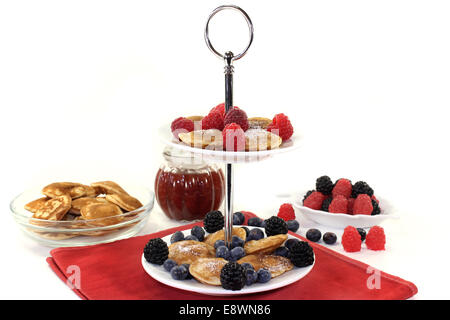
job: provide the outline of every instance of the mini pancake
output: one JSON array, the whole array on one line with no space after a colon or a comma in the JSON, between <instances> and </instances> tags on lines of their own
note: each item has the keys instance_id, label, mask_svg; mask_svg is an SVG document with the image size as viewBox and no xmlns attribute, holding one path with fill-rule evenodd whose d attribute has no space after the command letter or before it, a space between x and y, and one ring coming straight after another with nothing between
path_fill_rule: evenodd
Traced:
<instances>
[{"instance_id":1,"label":"mini pancake","mask_svg":"<svg viewBox=\"0 0 450 320\"><path fill-rule=\"evenodd\" d=\"M41 207L37 209L32 218L54 221L58 221L62 219L70 209L72 200L70 196L66 195L62 195L46 201Z\"/></svg>"},{"instance_id":2,"label":"mini pancake","mask_svg":"<svg viewBox=\"0 0 450 320\"><path fill-rule=\"evenodd\" d=\"M25 205L24 208L29 211L35 213L40 209L42 209L47 201L51 199L47 197L43 197L38 199L37 199L30 202Z\"/></svg>"},{"instance_id":3,"label":"mini pancake","mask_svg":"<svg viewBox=\"0 0 450 320\"><path fill-rule=\"evenodd\" d=\"M79 198L72 201L72 206L69 212L71 214L76 215L80 215L81 213L81 208L88 205L96 203L105 203L107 202L105 198L101 198L99 197L95 198L87 197L81 197L83 198Z\"/></svg>"},{"instance_id":4,"label":"mini pancake","mask_svg":"<svg viewBox=\"0 0 450 320\"><path fill-rule=\"evenodd\" d=\"M112 181L99 181L101 182L97 182L91 183L91 187L92 187L98 191L96 192L101 192L98 194L124 194L128 195L128 194L121 186L116 183Z\"/></svg>"},{"instance_id":5,"label":"mini pancake","mask_svg":"<svg viewBox=\"0 0 450 320\"><path fill-rule=\"evenodd\" d=\"M253 255L249 255L245 256L236 262L240 264L245 262L250 263L254 268L257 271L262 268L264 268L270 271L273 278L293 269L293 265L290 260L284 257L274 255L257 254Z\"/></svg>"},{"instance_id":6,"label":"mini pancake","mask_svg":"<svg viewBox=\"0 0 450 320\"><path fill-rule=\"evenodd\" d=\"M250 129L245 132L246 142L246 151L259 151L275 149L279 148L282 143L282 139L277 135L267 131L263 129Z\"/></svg>"},{"instance_id":7,"label":"mini pancake","mask_svg":"<svg viewBox=\"0 0 450 320\"><path fill-rule=\"evenodd\" d=\"M215 248L203 242L196 241L192 240L184 240L173 243L169 247L169 254L168 258L173 260L177 262L177 264L190 264L194 263L197 259L202 258L211 258L215 257Z\"/></svg>"},{"instance_id":8,"label":"mini pancake","mask_svg":"<svg viewBox=\"0 0 450 320\"><path fill-rule=\"evenodd\" d=\"M192 276L197 280L202 283L210 285L219 286L221 285L220 278L220 274L222 269L224 265L229 262L222 258L200 258L190 264L189 271Z\"/></svg>"},{"instance_id":9,"label":"mini pancake","mask_svg":"<svg viewBox=\"0 0 450 320\"><path fill-rule=\"evenodd\" d=\"M196 130L191 132L185 133L179 133L178 135L180 140L184 143L190 146L205 149L213 149L215 148L222 149L223 142L222 131L215 129L210 129L206 130Z\"/></svg>"},{"instance_id":10,"label":"mini pancake","mask_svg":"<svg viewBox=\"0 0 450 320\"><path fill-rule=\"evenodd\" d=\"M247 255L252 254L267 254L271 253L283 243L289 237L285 234L278 234L280 235L271 236L258 240L252 240L245 243L244 248Z\"/></svg>"},{"instance_id":11,"label":"mini pancake","mask_svg":"<svg viewBox=\"0 0 450 320\"><path fill-rule=\"evenodd\" d=\"M86 220L90 224L98 226L106 226L116 224L121 221L121 217L114 217L122 214L121 209L117 205L110 203L95 203L82 207L80 211L82 219ZM99 218L101 220L95 220ZM88 221L92 219L94 221Z\"/></svg>"},{"instance_id":12,"label":"mini pancake","mask_svg":"<svg viewBox=\"0 0 450 320\"><path fill-rule=\"evenodd\" d=\"M107 194L105 198L106 198L106 200L117 205L126 211L133 211L143 206L141 202L137 199L133 197L126 194Z\"/></svg>"},{"instance_id":13,"label":"mini pancake","mask_svg":"<svg viewBox=\"0 0 450 320\"><path fill-rule=\"evenodd\" d=\"M272 120L267 118L261 117L251 117L253 118L248 118L249 128L250 129L266 129L272 122Z\"/></svg>"},{"instance_id":14,"label":"mini pancake","mask_svg":"<svg viewBox=\"0 0 450 320\"><path fill-rule=\"evenodd\" d=\"M86 196L93 197L97 195L95 189L89 186L83 185L78 183L68 182L58 182L45 186L41 192L48 197L53 198L63 195L69 195L73 199Z\"/></svg>"},{"instance_id":15,"label":"mini pancake","mask_svg":"<svg viewBox=\"0 0 450 320\"><path fill-rule=\"evenodd\" d=\"M224 240L225 238L225 234L223 229L211 234L210 234L205 238L204 242L212 246L214 246L215 242L218 240ZM233 235L237 236L243 240L245 241L246 237L246 232L243 228L237 227L233 227L232 234Z\"/></svg>"}]
</instances>

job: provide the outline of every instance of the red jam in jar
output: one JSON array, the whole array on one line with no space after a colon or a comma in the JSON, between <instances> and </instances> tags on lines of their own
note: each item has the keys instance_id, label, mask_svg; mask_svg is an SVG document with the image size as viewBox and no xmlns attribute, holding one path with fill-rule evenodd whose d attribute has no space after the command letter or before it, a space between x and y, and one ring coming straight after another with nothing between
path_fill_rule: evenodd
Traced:
<instances>
[{"instance_id":1,"label":"red jam in jar","mask_svg":"<svg viewBox=\"0 0 450 320\"><path fill-rule=\"evenodd\" d=\"M162 210L169 218L177 220L190 220L203 219L208 212L219 209L222 203L224 196L224 176L222 170L213 164L206 164L205 162L192 158L191 154L171 149L166 149L163 154L167 162L161 166L157 173L155 181L155 191L156 199Z\"/></svg>"}]
</instances>

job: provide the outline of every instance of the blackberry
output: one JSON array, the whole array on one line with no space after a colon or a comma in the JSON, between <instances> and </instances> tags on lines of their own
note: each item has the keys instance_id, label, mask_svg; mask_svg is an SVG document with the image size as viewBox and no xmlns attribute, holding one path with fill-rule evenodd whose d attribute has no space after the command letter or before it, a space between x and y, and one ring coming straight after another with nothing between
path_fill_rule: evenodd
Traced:
<instances>
[{"instance_id":1,"label":"blackberry","mask_svg":"<svg viewBox=\"0 0 450 320\"><path fill-rule=\"evenodd\" d=\"M306 238L311 241L316 242L317 242L321 239L322 235L320 231L321 230L315 229L309 229L306 234Z\"/></svg>"},{"instance_id":2,"label":"blackberry","mask_svg":"<svg viewBox=\"0 0 450 320\"><path fill-rule=\"evenodd\" d=\"M323 201L321 209L323 211L329 212L329 206L331 203L333 199L334 198L331 197L327 198Z\"/></svg>"},{"instance_id":3,"label":"blackberry","mask_svg":"<svg viewBox=\"0 0 450 320\"><path fill-rule=\"evenodd\" d=\"M366 231L362 228L356 228L361 237L361 241L363 242L366 238Z\"/></svg>"},{"instance_id":4,"label":"blackberry","mask_svg":"<svg viewBox=\"0 0 450 320\"><path fill-rule=\"evenodd\" d=\"M372 215L377 215L381 213L381 211L379 205L376 201L372 199L372 202L373 210L371 214Z\"/></svg>"},{"instance_id":5,"label":"blackberry","mask_svg":"<svg viewBox=\"0 0 450 320\"><path fill-rule=\"evenodd\" d=\"M299 228L299 224L297 220L290 220L286 222L287 226L289 231L296 232Z\"/></svg>"},{"instance_id":6,"label":"blackberry","mask_svg":"<svg viewBox=\"0 0 450 320\"><path fill-rule=\"evenodd\" d=\"M334 185L329 176L320 176L316 181L316 190L320 192L325 195L331 195Z\"/></svg>"},{"instance_id":7,"label":"blackberry","mask_svg":"<svg viewBox=\"0 0 450 320\"><path fill-rule=\"evenodd\" d=\"M288 228L286 222L282 219L276 216L272 216L272 217L264 221L266 222L265 227L265 231L267 235L268 236L272 236L280 234L287 234L288 230Z\"/></svg>"},{"instance_id":8,"label":"blackberry","mask_svg":"<svg viewBox=\"0 0 450 320\"><path fill-rule=\"evenodd\" d=\"M290 238L292 239L288 239L285 243L286 244L284 244L287 249L288 247L288 250L291 250L294 244L300 242L300 240L298 239Z\"/></svg>"},{"instance_id":9,"label":"blackberry","mask_svg":"<svg viewBox=\"0 0 450 320\"><path fill-rule=\"evenodd\" d=\"M372 197L374 193L373 189L365 182L363 181L359 181L355 183L352 188L352 197L355 198L360 194L366 194Z\"/></svg>"},{"instance_id":10,"label":"blackberry","mask_svg":"<svg viewBox=\"0 0 450 320\"><path fill-rule=\"evenodd\" d=\"M303 198L302 203L306 200L306 198L310 197L308 196L310 195L316 190L309 190L305 195Z\"/></svg>"},{"instance_id":11,"label":"blackberry","mask_svg":"<svg viewBox=\"0 0 450 320\"><path fill-rule=\"evenodd\" d=\"M233 225L243 225L245 220L245 217L243 213L241 212L235 212L233 215Z\"/></svg>"},{"instance_id":12,"label":"blackberry","mask_svg":"<svg viewBox=\"0 0 450 320\"><path fill-rule=\"evenodd\" d=\"M231 290L235 291L240 290L245 286L246 282L246 273L244 268L239 264L235 262L230 262L225 264L221 271L220 275L220 279L222 287L227 290Z\"/></svg>"},{"instance_id":13,"label":"blackberry","mask_svg":"<svg viewBox=\"0 0 450 320\"><path fill-rule=\"evenodd\" d=\"M167 260L169 254L169 250L167 245L165 241L164 241L160 238L156 238L149 240L144 249L144 256L146 260L150 263L161 265Z\"/></svg>"},{"instance_id":14,"label":"blackberry","mask_svg":"<svg viewBox=\"0 0 450 320\"><path fill-rule=\"evenodd\" d=\"M336 243L337 239L337 237L335 233L330 232L326 232L323 236L323 240L325 243L330 245Z\"/></svg>"},{"instance_id":15,"label":"blackberry","mask_svg":"<svg viewBox=\"0 0 450 320\"><path fill-rule=\"evenodd\" d=\"M204 222L204 229L209 233L213 233L222 229L223 229L224 225L224 218L221 212L219 211L213 211L206 214L206 215L203 222Z\"/></svg>"},{"instance_id":16,"label":"blackberry","mask_svg":"<svg viewBox=\"0 0 450 320\"><path fill-rule=\"evenodd\" d=\"M205 232L203 228L199 226L194 226L191 230L191 235L195 236L199 241L203 241L204 240Z\"/></svg>"},{"instance_id":17,"label":"blackberry","mask_svg":"<svg viewBox=\"0 0 450 320\"><path fill-rule=\"evenodd\" d=\"M313 264L314 262L314 252L312 248L307 241L301 241L299 242L294 244L291 249L290 252L290 259L294 266L299 267L305 267Z\"/></svg>"}]
</instances>

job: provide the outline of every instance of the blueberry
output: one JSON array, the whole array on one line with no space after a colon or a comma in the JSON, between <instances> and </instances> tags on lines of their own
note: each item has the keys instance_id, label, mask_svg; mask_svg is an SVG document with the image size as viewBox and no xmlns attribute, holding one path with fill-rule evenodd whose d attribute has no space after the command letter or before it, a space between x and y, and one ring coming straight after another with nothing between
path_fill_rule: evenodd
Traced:
<instances>
[{"instance_id":1,"label":"blueberry","mask_svg":"<svg viewBox=\"0 0 450 320\"><path fill-rule=\"evenodd\" d=\"M243 241L240 237L236 236L232 236L231 247L231 249L233 249L237 247L243 247L244 245L244 239Z\"/></svg>"},{"instance_id":2,"label":"blueberry","mask_svg":"<svg viewBox=\"0 0 450 320\"><path fill-rule=\"evenodd\" d=\"M253 217L248 220L248 226L261 227L263 222L263 220L257 217Z\"/></svg>"},{"instance_id":3,"label":"blueberry","mask_svg":"<svg viewBox=\"0 0 450 320\"><path fill-rule=\"evenodd\" d=\"M297 220L291 220L287 221L287 226L289 231L296 232L299 228L299 224Z\"/></svg>"},{"instance_id":4,"label":"blueberry","mask_svg":"<svg viewBox=\"0 0 450 320\"><path fill-rule=\"evenodd\" d=\"M170 259L167 259L164 263L163 265L166 271L170 272L173 267L177 266L177 264L174 260Z\"/></svg>"},{"instance_id":5,"label":"blueberry","mask_svg":"<svg viewBox=\"0 0 450 320\"><path fill-rule=\"evenodd\" d=\"M240 265L245 269L253 269L254 271L254 268L252 264L245 262Z\"/></svg>"},{"instance_id":6,"label":"blueberry","mask_svg":"<svg viewBox=\"0 0 450 320\"><path fill-rule=\"evenodd\" d=\"M246 281L246 285L249 286L256 282L258 279L258 273L253 269L245 269Z\"/></svg>"},{"instance_id":7,"label":"blueberry","mask_svg":"<svg viewBox=\"0 0 450 320\"><path fill-rule=\"evenodd\" d=\"M298 243L301 241L298 239L289 239L284 243L286 244L284 244L287 249L288 247L288 250L291 250L294 244Z\"/></svg>"},{"instance_id":8,"label":"blueberry","mask_svg":"<svg viewBox=\"0 0 450 320\"><path fill-rule=\"evenodd\" d=\"M225 246L225 241L223 240L217 240L214 244L214 248L216 249L221 246Z\"/></svg>"},{"instance_id":9,"label":"blueberry","mask_svg":"<svg viewBox=\"0 0 450 320\"><path fill-rule=\"evenodd\" d=\"M235 212L233 215L233 225L240 225L244 224L245 218L244 214L241 212Z\"/></svg>"},{"instance_id":10,"label":"blueberry","mask_svg":"<svg viewBox=\"0 0 450 320\"><path fill-rule=\"evenodd\" d=\"M219 246L216 250L216 257L226 259L224 260L228 260L230 257L230 253L229 249L225 246Z\"/></svg>"},{"instance_id":11,"label":"blueberry","mask_svg":"<svg viewBox=\"0 0 450 320\"><path fill-rule=\"evenodd\" d=\"M254 240L259 240L263 238L264 238L264 232L260 229L255 229L257 228L250 230L248 237L247 236L247 241Z\"/></svg>"},{"instance_id":12,"label":"blueberry","mask_svg":"<svg viewBox=\"0 0 450 320\"><path fill-rule=\"evenodd\" d=\"M289 249L284 246L280 246L282 247L278 247L275 251L274 254L280 256L284 257L289 258Z\"/></svg>"},{"instance_id":13,"label":"blueberry","mask_svg":"<svg viewBox=\"0 0 450 320\"><path fill-rule=\"evenodd\" d=\"M188 240L199 241L199 240L196 236L192 235L187 235L189 236L186 236L184 240Z\"/></svg>"},{"instance_id":14,"label":"blueberry","mask_svg":"<svg viewBox=\"0 0 450 320\"><path fill-rule=\"evenodd\" d=\"M198 240L198 241L202 241L204 240L205 232L203 228L199 226L194 226L191 230L191 235L195 236Z\"/></svg>"},{"instance_id":15,"label":"blueberry","mask_svg":"<svg viewBox=\"0 0 450 320\"><path fill-rule=\"evenodd\" d=\"M337 235L331 232L326 232L323 236L323 240L325 243L330 245L336 243L337 239Z\"/></svg>"},{"instance_id":16,"label":"blueberry","mask_svg":"<svg viewBox=\"0 0 450 320\"><path fill-rule=\"evenodd\" d=\"M361 237L361 241L364 241L366 238L366 231L362 228L357 228L357 230Z\"/></svg>"},{"instance_id":17,"label":"blueberry","mask_svg":"<svg viewBox=\"0 0 450 320\"><path fill-rule=\"evenodd\" d=\"M242 226L241 228L245 230L246 234L246 238L248 236L250 229L249 231L248 227Z\"/></svg>"},{"instance_id":18,"label":"blueberry","mask_svg":"<svg viewBox=\"0 0 450 320\"><path fill-rule=\"evenodd\" d=\"M243 247L234 247L230 252L230 257L232 261L236 261L240 259L245 256L245 249L244 251Z\"/></svg>"},{"instance_id":19,"label":"blueberry","mask_svg":"<svg viewBox=\"0 0 450 320\"><path fill-rule=\"evenodd\" d=\"M173 279L176 280L183 280L187 278L188 274L188 270L183 266L176 266L172 268L170 272Z\"/></svg>"},{"instance_id":20,"label":"blueberry","mask_svg":"<svg viewBox=\"0 0 450 320\"><path fill-rule=\"evenodd\" d=\"M181 266L185 267L187 271L187 275L186 279L193 279L193 276L190 274L189 269L190 265L188 264L182 264Z\"/></svg>"},{"instance_id":21,"label":"blueberry","mask_svg":"<svg viewBox=\"0 0 450 320\"><path fill-rule=\"evenodd\" d=\"M171 237L170 242L172 243L180 241L183 241L185 239L184 236L183 232L179 231L175 232Z\"/></svg>"},{"instance_id":22,"label":"blueberry","mask_svg":"<svg viewBox=\"0 0 450 320\"><path fill-rule=\"evenodd\" d=\"M270 271L264 268L262 268L258 270L257 275L257 282L261 283L265 283L269 281L271 279L271 275Z\"/></svg>"},{"instance_id":23,"label":"blueberry","mask_svg":"<svg viewBox=\"0 0 450 320\"><path fill-rule=\"evenodd\" d=\"M322 237L321 232L317 229L309 229L306 234L306 238L311 241L316 242L318 242L321 238Z\"/></svg>"}]
</instances>

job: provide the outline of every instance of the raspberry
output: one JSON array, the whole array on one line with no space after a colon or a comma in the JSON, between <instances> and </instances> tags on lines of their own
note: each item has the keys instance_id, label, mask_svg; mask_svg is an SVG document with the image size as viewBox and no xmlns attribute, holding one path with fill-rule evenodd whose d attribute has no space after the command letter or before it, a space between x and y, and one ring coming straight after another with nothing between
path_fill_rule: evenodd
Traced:
<instances>
[{"instance_id":1,"label":"raspberry","mask_svg":"<svg viewBox=\"0 0 450 320\"><path fill-rule=\"evenodd\" d=\"M361 250L361 236L356 228L352 226L347 226L344 230L343 236L341 241L345 251L350 252L357 252Z\"/></svg>"},{"instance_id":2,"label":"raspberry","mask_svg":"<svg viewBox=\"0 0 450 320\"><path fill-rule=\"evenodd\" d=\"M213 129L217 129L222 131L224 127L223 116L218 112L212 112L202 119L201 124L201 128L204 130Z\"/></svg>"},{"instance_id":3,"label":"raspberry","mask_svg":"<svg viewBox=\"0 0 450 320\"><path fill-rule=\"evenodd\" d=\"M328 212L333 213L345 213L345 215L348 211L348 199L341 195L337 195L330 203Z\"/></svg>"},{"instance_id":4,"label":"raspberry","mask_svg":"<svg viewBox=\"0 0 450 320\"><path fill-rule=\"evenodd\" d=\"M355 198L348 198L348 206L347 213L353 215L354 209Z\"/></svg>"},{"instance_id":5,"label":"raspberry","mask_svg":"<svg viewBox=\"0 0 450 320\"><path fill-rule=\"evenodd\" d=\"M336 195L341 195L347 198L348 198L351 196L352 190L352 184L350 180L346 179L339 179L335 184L333 189L332 192L333 197L338 196Z\"/></svg>"},{"instance_id":6,"label":"raspberry","mask_svg":"<svg viewBox=\"0 0 450 320\"><path fill-rule=\"evenodd\" d=\"M224 118L224 125L226 126L233 123L237 124L243 129L241 130L247 131L249 126L247 114L242 110L237 107L233 107L233 108L229 110L226 114Z\"/></svg>"},{"instance_id":7,"label":"raspberry","mask_svg":"<svg viewBox=\"0 0 450 320\"><path fill-rule=\"evenodd\" d=\"M295 212L291 204L287 203L283 204L282 204L279 209L278 216L279 217L286 221L293 220L295 219Z\"/></svg>"},{"instance_id":8,"label":"raspberry","mask_svg":"<svg viewBox=\"0 0 450 320\"><path fill-rule=\"evenodd\" d=\"M171 125L171 130L173 134L176 139L179 139L178 134L180 133L184 133L194 131L194 123L192 120L182 117L181 117L174 120Z\"/></svg>"},{"instance_id":9,"label":"raspberry","mask_svg":"<svg viewBox=\"0 0 450 320\"><path fill-rule=\"evenodd\" d=\"M385 250L386 237L384 231L383 227L375 226L371 228L367 234L366 239L366 245L368 249L373 250Z\"/></svg>"},{"instance_id":10,"label":"raspberry","mask_svg":"<svg viewBox=\"0 0 450 320\"><path fill-rule=\"evenodd\" d=\"M245 146L246 140L244 131L239 125L235 123L230 123L232 124L227 124L222 132L223 138L223 146L225 150L230 151L245 151Z\"/></svg>"},{"instance_id":11,"label":"raspberry","mask_svg":"<svg viewBox=\"0 0 450 320\"><path fill-rule=\"evenodd\" d=\"M212 109L211 109L210 113L217 112L222 115L223 118L225 115L225 103L220 103L222 104L219 104L215 107Z\"/></svg>"},{"instance_id":12,"label":"raspberry","mask_svg":"<svg viewBox=\"0 0 450 320\"><path fill-rule=\"evenodd\" d=\"M303 201L303 205L306 207L316 210L320 210L322 206L322 204L325 198L325 194L324 196L321 192L315 191L314 191Z\"/></svg>"},{"instance_id":13,"label":"raspberry","mask_svg":"<svg viewBox=\"0 0 450 320\"><path fill-rule=\"evenodd\" d=\"M360 214L371 215L373 210L373 207L371 197L366 194L359 194L354 202L353 209L353 214Z\"/></svg>"},{"instance_id":14,"label":"raspberry","mask_svg":"<svg viewBox=\"0 0 450 320\"><path fill-rule=\"evenodd\" d=\"M272 123L268 126L267 131L274 133L281 137L283 141L285 141L289 139L293 134L294 130L292 125L288 117L282 113L276 115L275 116L272 121Z\"/></svg>"}]
</instances>

